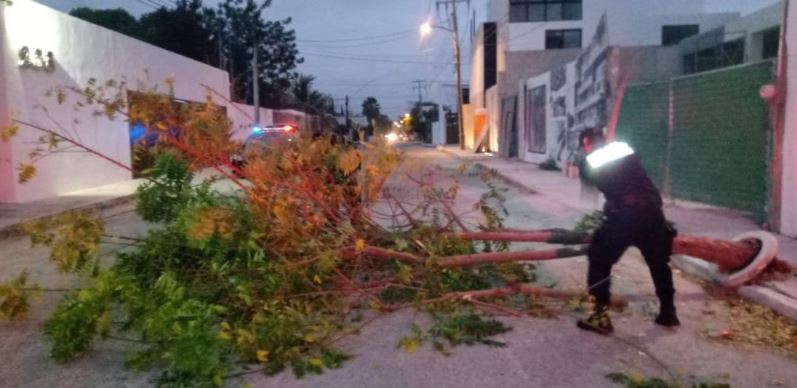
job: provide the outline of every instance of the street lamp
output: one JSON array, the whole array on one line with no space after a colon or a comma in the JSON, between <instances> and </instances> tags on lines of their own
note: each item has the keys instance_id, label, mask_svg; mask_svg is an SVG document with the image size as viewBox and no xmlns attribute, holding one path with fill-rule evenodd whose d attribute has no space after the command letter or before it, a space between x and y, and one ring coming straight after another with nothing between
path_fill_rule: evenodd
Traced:
<instances>
[{"instance_id":1,"label":"street lamp","mask_svg":"<svg viewBox=\"0 0 797 388\"><path fill-rule=\"evenodd\" d=\"M433 27L430 21L425 22L420 28L420 32L422 36L427 36L431 34L433 29Z\"/></svg>"},{"instance_id":2,"label":"street lamp","mask_svg":"<svg viewBox=\"0 0 797 388\"><path fill-rule=\"evenodd\" d=\"M462 90L461 60L460 43L458 31L458 23L456 7L452 7L452 28L432 25L431 20L420 26L420 32L422 36L429 36L434 28L445 30L451 33L454 47L454 57L456 76L457 100L458 131L459 135L459 144L461 149L465 149L464 136L463 99Z\"/></svg>"}]
</instances>

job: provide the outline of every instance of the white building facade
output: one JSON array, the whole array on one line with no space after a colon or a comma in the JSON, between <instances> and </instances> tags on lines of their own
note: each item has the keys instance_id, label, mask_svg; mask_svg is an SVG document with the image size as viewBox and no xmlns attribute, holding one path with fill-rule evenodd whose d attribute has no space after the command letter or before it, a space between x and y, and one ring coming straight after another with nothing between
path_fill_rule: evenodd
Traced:
<instances>
[{"instance_id":1,"label":"white building facade","mask_svg":"<svg viewBox=\"0 0 797 388\"><path fill-rule=\"evenodd\" d=\"M485 68L491 65L484 59L490 48L484 44L475 46L472 54L471 93L474 109L486 108L489 135L484 137L489 149L500 152L504 101L516 94L518 82L531 78L573 61L593 39L601 20L605 15L608 25L608 44L617 47L628 47L674 45L686 37L715 28L740 16L735 13L706 13L703 0L492 0L488 4L488 24L483 25L479 33L481 42L488 43L495 35L495 68ZM485 81L493 71L497 73L494 85Z\"/></svg>"},{"instance_id":2,"label":"white building facade","mask_svg":"<svg viewBox=\"0 0 797 388\"><path fill-rule=\"evenodd\" d=\"M797 237L797 101L797 4L793 1L789 0L785 29L786 51L782 54L786 55L786 78L787 82L786 89L784 137L782 152L782 164L783 172L782 176L780 226L781 232L792 237Z\"/></svg>"},{"instance_id":3,"label":"white building facade","mask_svg":"<svg viewBox=\"0 0 797 388\"><path fill-rule=\"evenodd\" d=\"M175 99L202 102L211 94L215 103L226 108L238 140L245 138L251 125L254 107L230 103L229 78L227 72L159 48L73 17L30 0L15 0L12 5L0 4L0 117L6 125L10 117L55 131L72 133L88 147L126 166L131 166L131 126L122 116L111 120L102 116L95 117L89 108L77 112L74 108L74 95L59 105L54 96L46 96L51 88L85 88L93 78L99 86L109 80L126 80L132 90L138 85L154 86L159 83L165 91L164 79L174 77ZM36 141L43 133L22 125L18 134L8 142L0 142L0 202L11 203L28 202L131 179L131 172L95 156L78 152L57 153L36 162L37 176L24 185L17 181L17 166L28 161L28 155L36 146ZM261 110L262 124L270 124L271 113L267 110ZM24 66L20 58L27 51L34 66ZM41 50L43 61L35 57L36 50Z\"/></svg>"}]
</instances>

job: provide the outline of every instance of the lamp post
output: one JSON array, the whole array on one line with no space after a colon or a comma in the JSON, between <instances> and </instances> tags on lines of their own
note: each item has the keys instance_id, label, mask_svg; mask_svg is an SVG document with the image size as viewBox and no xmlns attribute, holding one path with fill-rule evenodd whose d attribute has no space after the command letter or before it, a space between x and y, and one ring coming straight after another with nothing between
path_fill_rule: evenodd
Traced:
<instances>
[{"instance_id":1,"label":"lamp post","mask_svg":"<svg viewBox=\"0 0 797 388\"><path fill-rule=\"evenodd\" d=\"M459 143L461 149L465 149L464 136L463 99L462 88L461 65L461 49L458 28L458 21L456 7L452 7L452 28L432 25L430 21L425 23L420 27L420 32L422 36L429 36L434 28L445 30L452 34L454 54L454 60L456 75L457 103L457 107Z\"/></svg>"}]
</instances>

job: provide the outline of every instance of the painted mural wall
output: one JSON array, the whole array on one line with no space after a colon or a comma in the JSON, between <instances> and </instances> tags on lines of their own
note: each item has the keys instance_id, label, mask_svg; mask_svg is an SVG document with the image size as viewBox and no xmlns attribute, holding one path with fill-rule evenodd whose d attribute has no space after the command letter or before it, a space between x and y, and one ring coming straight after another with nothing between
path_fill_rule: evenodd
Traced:
<instances>
[{"instance_id":1,"label":"painted mural wall","mask_svg":"<svg viewBox=\"0 0 797 388\"><path fill-rule=\"evenodd\" d=\"M521 129L518 140L521 145L521 158L534 163L540 163L550 158L561 164L574 159L578 150L578 135L584 129L590 127L605 127L608 121L610 94L609 51L607 18L604 14L599 23L592 42L586 47L574 62L567 63L539 76L527 80L519 85L519 108L518 122Z\"/></svg>"}]
</instances>

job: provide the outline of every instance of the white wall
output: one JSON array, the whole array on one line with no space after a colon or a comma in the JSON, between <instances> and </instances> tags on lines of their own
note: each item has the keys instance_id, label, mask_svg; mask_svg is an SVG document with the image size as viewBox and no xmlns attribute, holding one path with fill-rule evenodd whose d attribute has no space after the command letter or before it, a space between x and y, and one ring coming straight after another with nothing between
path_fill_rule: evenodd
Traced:
<instances>
[{"instance_id":1,"label":"white wall","mask_svg":"<svg viewBox=\"0 0 797 388\"><path fill-rule=\"evenodd\" d=\"M432 124L432 145L441 145L446 144L446 134L444 122L445 112L441 112L441 120Z\"/></svg>"},{"instance_id":2,"label":"white wall","mask_svg":"<svg viewBox=\"0 0 797 388\"><path fill-rule=\"evenodd\" d=\"M485 81L484 74L484 61L485 51L483 42L484 32L484 26L482 25L477 36L470 58L471 62L470 91L471 92L470 99L472 105L476 108L484 108L482 95L484 92Z\"/></svg>"},{"instance_id":3,"label":"white wall","mask_svg":"<svg viewBox=\"0 0 797 388\"><path fill-rule=\"evenodd\" d=\"M730 22L725 27L725 41L739 39L743 34L746 38L746 61L753 62L762 60L763 40L763 32L772 28L780 25L782 21L783 6L783 2L779 2L738 19Z\"/></svg>"},{"instance_id":4,"label":"white wall","mask_svg":"<svg viewBox=\"0 0 797 388\"><path fill-rule=\"evenodd\" d=\"M485 94L485 104L487 112L487 131L488 129L487 145L490 151L495 152L499 152L499 127L501 122L500 105L500 99L498 86L494 85L487 90Z\"/></svg>"},{"instance_id":5,"label":"white wall","mask_svg":"<svg viewBox=\"0 0 797 388\"><path fill-rule=\"evenodd\" d=\"M510 8L501 6L509 0L494 0L498 4L492 8L496 13L503 12L497 19L506 18L507 35L498 35L507 41L506 46L509 51L534 50L544 50L546 30L563 29L582 29L582 42L584 47L590 42L602 15L608 12L610 39L610 45L625 46L661 45L661 29L662 25L687 24L700 24L701 32L718 26L740 16L735 13L713 14L704 14L704 0L583 0L583 19L578 21L565 21L526 23L508 23L507 13Z\"/></svg>"},{"instance_id":6,"label":"white wall","mask_svg":"<svg viewBox=\"0 0 797 388\"><path fill-rule=\"evenodd\" d=\"M12 163L12 150L10 142L6 142L0 141L0 201L7 198L12 200L14 196L14 187L13 183L14 177L14 167ZM9 125L10 114L6 101L7 77L0 76L0 127ZM6 67L15 65L10 58L0 54L0 74L1 75L6 74ZM5 31L5 19L3 16L3 5L0 3L0 31ZM0 53L6 52L7 50L7 41L0 36Z\"/></svg>"},{"instance_id":7,"label":"white wall","mask_svg":"<svg viewBox=\"0 0 797 388\"><path fill-rule=\"evenodd\" d=\"M161 82L171 75L176 77L175 94L178 99L204 101L208 93L203 83L223 95L217 101L224 105L229 96L228 73L69 16L29 0L15 0L11 6L0 5L0 16L5 24L1 32L4 88L0 95L0 115L4 110L19 119L52 129L57 129L55 122L66 126L68 131L77 133L84 144L126 165L131 165L128 123L121 118L111 121L105 118L93 118L90 110L79 112L73 110L74 99L59 106L53 97L44 97L47 90L56 86L85 87L91 77L99 81L127 79L132 89L139 82L151 85ZM0 202L25 202L54 196L73 191L130 179L131 173L100 159L81 153L63 153L51 156L37 163L38 177L24 185L17 184L15 177L9 181L7 174L0 174ZM57 64L53 73L18 68L16 55L22 46L53 52ZM1 156L10 158L13 166L27 161L27 154L34 147L32 143L42 134L29 128L23 128L11 144L12 150ZM45 106L50 114L36 108L38 105ZM74 119L80 120L78 125L73 124Z\"/></svg>"},{"instance_id":8,"label":"white wall","mask_svg":"<svg viewBox=\"0 0 797 388\"><path fill-rule=\"evenodd\" d=\"M546 87L546 99L550 98L550 72L545 73L525 81L525 87L526 93L523 93L523 81L521 81L518 96L519 96L518 109L518 132L519 158L526 161L534 163L542 163L548 158L550 139L553 134L551 130L551 119L552 115L550 110L551 104L546 102L546 153L533 153L528 151L530 138L526 129L531 125L525 121L531 118L528 108L529 101L527 100L528 94L531 90L542 86ZM572 66L567 67L572 68Z\"/></svg>"},{"instance_id":9,"label":"white wall","mask_svg":"<svg viewBox=\"0 0 797 388\"><path fill-rule=\"evenodd\" d=\"M788 75L785 128L783 148L783 167L781 229L784 234L797 237L797 189L797 2L791 0L787 18L787 31L788 63L787 67Z\"/></svg>"}]
</instances>

